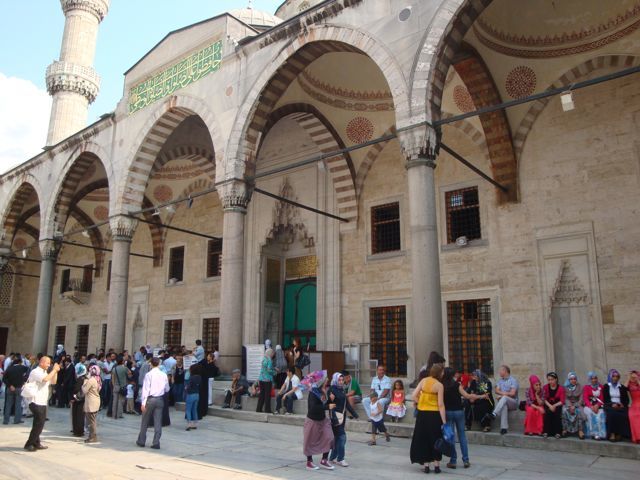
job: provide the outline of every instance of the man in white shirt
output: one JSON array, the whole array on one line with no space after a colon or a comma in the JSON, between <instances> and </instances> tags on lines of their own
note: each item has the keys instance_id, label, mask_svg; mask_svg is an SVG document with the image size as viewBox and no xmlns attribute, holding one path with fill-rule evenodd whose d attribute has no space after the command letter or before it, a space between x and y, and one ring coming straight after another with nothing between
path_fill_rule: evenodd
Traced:
<instances>
[{"instance_id":1,"label":"man in white shirt","mask_svg":"<svg viewBox=\"0 0 640 480\"><path fill-rule=\"evenodd\" d=\"M34 368L31 372L28 379L28 383L35 383L36 389L35 396L30 399L29 408L33 415L33 425L28 439L23 449L32 452L49 448L41 444L40 438L46 419L46 411L49 393L49 386L57 382L57 377L60 366L58 363L54 364L50 372L48 372L51 362L51 358L47 356L43 356L40 361L38 367Z\"/></svg>"},{"instance_id":2,"label":"man in white shirt","mask_svg":"<svg viewBox=\"0 0 640 480\"><path fill-rule=\"evenodd\" d=\"M372 380L371 387L371 391L376 393L378 397L378 405L381 406L383 413L390 400L391 384L391 380L385 373L385 367L382 365L378 365L377 370L377 375ZM368 397L362 400L363 406L368 417L371 419L371 399Z\"/></svg>"},{"instance_id":3,"label":"man in white shirt","mask_svg":"<svg viewBox=\"0 0 640 480\"><path fill-rule=\"evenodd\" d=\"M198 339L199 340L195 340L196 346L194 350L194 354L198 363L204 360L205 356L205 351L203 346L202 345L202 341Z\"/></svg>"},{"instance_id":4,"label":"man in white shirt","mask_svg":"<svg viewBox=\"0 0 640 480\"><path fill-rule=\"evenodd\" d=\"M279 391L276 400L276 407L275 414L280 414L281 405L283 402L286 410L285 414L293 414L293 401L302 399L302 392L300 389L300 378L295 373L295 367L289 367L287 371L287 377Z\"/></svg>"},{"instance_id":5,"label":"man in white shirt","mask_svg":"<svg viewBox=\"0 0 640 480\"><path fill-rule=\"evenodd\" d=\"M142 420L139 435L136 444L141 447L145 447L147 429L152 417L154 425L154 436L151 448L156 449L160 448L160 440L162 433L162 413L164 405L163 395L170 389L167 375L159 369L160 361L157 357L151 360L151 370L145 375L142 388L141 401Z\"/></svg>"}]
</instances>

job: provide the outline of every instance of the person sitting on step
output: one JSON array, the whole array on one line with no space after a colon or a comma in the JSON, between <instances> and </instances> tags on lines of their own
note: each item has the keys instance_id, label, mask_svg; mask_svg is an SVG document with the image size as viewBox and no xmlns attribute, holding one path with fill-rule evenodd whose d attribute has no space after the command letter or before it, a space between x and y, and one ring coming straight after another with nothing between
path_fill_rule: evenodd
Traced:
<instances>
[{"instance_id":1,"label":"person sitting on step","mask_svg":"<svg viewBox=\"0 0 640 480\"><path fill-rule=\"evenodd\" d=\"M222 408L231 408L231 404L234 404L233 408L237 410L242 410L241 401L242 396L249 394L249 385L246 379L241 375L241 371L235 368L232 372L232 382L230 388L226 390L225 399Z\"/></svg>"}]
</instances>

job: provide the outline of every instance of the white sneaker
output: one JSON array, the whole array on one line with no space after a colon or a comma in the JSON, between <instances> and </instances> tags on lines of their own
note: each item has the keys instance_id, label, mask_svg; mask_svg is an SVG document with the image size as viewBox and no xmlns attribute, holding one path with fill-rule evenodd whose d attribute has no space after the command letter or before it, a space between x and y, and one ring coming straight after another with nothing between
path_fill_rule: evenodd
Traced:
<instances>
[{"instance_id":1,"label":"white sneaker","mask_svg":"<svg viewBox=\"0 0 640 480\"><path fill-rule=\"evenodd\" d=\"M342 461L337 462L337 464L343 467L348 467L349 465L347 461L346 460L342 460Z\"/></svg>"},{"instance_id":2,"label":"white sneaker","mask_svg":"<svg viewBox=\"0 0 640 480\"><path fill-rule=\"evenodd\" d=\"M335 468L335 466L331 464L328 460L324 459L323 458L320 462L320 467L321 467L328 470L334 470Z\"/></svg>"}]
</instances>

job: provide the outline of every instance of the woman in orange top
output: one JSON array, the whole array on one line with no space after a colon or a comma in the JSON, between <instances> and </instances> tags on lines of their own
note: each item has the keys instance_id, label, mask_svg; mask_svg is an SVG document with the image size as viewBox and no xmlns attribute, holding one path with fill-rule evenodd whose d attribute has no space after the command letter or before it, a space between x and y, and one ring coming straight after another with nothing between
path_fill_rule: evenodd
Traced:
<instances>
[{"instance_id":1,"label":"woman in orange top","mask_svg":"<svg viewBox=\"0 0 640 480\"><path fill-rule=\"evenodd\" d=\"M423 465L425 473L430 473L430 463L434 464L434 473L440 473L440 461L442 457L441 453L436 451L434 447L437 440L442 437L442 425L446 423L446 417L444 403L444 388L440 382L443 372L443 366L435 363L430 370L430 376L421 380L413 393L412 399L417 406L417 417L414 429L410 452L411 462Z\"/></svg>"}]
</instances>

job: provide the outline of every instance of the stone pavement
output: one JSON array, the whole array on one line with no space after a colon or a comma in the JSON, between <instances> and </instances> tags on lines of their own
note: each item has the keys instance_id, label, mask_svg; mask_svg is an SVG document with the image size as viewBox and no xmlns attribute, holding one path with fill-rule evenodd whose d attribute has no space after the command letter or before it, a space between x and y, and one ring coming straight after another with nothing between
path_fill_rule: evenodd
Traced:
<instances>
[{"instance_id":1,"label":"stone pavement","mask_svg":"<svg viewBox=\"0 0 640 480\"><path fill-rule=\"evenodd\" d=\"M185 432L183 413L172 411L172 426L164 429L160 450L142 449L135 445L140 418L131 416L115 421L100 414L98 431L100 444L88 445L70 435L69 411L52 408L49 413L50 420L46 425L42 440L50 449L33 453L25 452L22 448L31 425L30 419L20 425L0 426L0 479L136 479L221 479L228 480L263 479L337 478L362 479L412 479L425 478L418 465L410 465L408 455L410 439L395 438L389 443L381 442L375 447L366 446L369 436L363 433L349 433L346 458L352 465L347 468L337 467L335 471L306 472L301 450L302 428L295 426L250 422L208 416L196 431ZM444 470L442 478L527 479L637 479L640 462L590 455L476 445L471 445L471 469Z\"/></svg>"}]
</instances>

